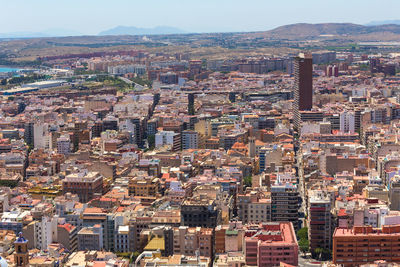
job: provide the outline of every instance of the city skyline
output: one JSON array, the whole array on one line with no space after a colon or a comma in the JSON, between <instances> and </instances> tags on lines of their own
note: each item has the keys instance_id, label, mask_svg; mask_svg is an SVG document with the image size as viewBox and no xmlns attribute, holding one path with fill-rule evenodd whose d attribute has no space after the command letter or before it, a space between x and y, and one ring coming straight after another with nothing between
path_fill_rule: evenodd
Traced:
<instances>
[{"instance_id":1,"label":"city skyline","mask_svg":"<svg viewBox=\"0 0 400 267\"><path fill-rule=\"evenodd\" d=\"M144 2L120 0L115 1L111 4L103 0L97 1L56 1L42 0L33 2L24 0L16 0L3 5L3 14L0 20L0 33L21 32L60 32L60 36L64 31L71 35L96 35L100 32L119 26L132 26L142 28L151 28L159 26L176 27L186 32L240 32L269 30L279 26L297 23L318 23L341 22L361 24L366 24L372 21L378 21L395 20L399 18L396 11L400 9L400 2L389 0L381 2L375 1L348 1L340 0L327 8L325 3L313 0L299 1L286 0L279 3L254 0L243 2L236 0L230 0L214 1L208 0L198 3L175 0L166 1L152 0Z\"/></svg>"},{"instance_id":2,"label":"city skyline","mask_svg":"<svg viewBox=\"0 0 400 267\"><path fill-rule=\"evenodd\" d=\"M271 1L210 0L196 1L170 0L68 0L16 0L3 2L0 23L0 267L163 267L229 267L317 266L330 267L400 267L400 132L400 30L400 0L359 0L345 1L293 0Z\"/></svg>"}]
</instances>

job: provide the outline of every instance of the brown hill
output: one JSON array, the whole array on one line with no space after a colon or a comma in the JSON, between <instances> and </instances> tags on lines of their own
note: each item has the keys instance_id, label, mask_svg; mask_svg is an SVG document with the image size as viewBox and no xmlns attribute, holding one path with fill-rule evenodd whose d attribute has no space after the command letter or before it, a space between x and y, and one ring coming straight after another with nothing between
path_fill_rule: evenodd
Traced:
<instances>
[{"instance_id":1,"label":"brown hill","mask_svg":"<svg viewBox=\"0 0 400 267\"><path fill-rule=\"evenodd\" d=\"M317 38L325 36L342 37L348 37L350 36L356 39L363 36L369 36L373 39L374 34L382 35L382 33L386 33L392 36L395 35L400 35L400 25L391 24L372 26L367 26L349 23L325 23L317 24L297 23L299 24L294 24L282 26L269 31L264 32L266 35L275 39L304 39Z\"/></svg>"}]
</instances>

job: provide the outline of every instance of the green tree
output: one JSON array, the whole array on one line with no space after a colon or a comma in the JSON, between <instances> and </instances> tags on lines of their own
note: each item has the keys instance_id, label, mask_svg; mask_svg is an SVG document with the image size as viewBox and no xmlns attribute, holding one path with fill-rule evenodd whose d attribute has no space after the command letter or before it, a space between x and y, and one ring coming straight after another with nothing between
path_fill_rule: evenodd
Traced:
<instances>
[{"instance_id":1,"label":"green tree","mask_svg":"<svg viewBox=\"0 0 400 267\"><path fill-rule=\"evenodd\" d=\"M367 71L369 68L370 67L366 64L360 64L359 67L359 69L363 71Z\"/></svg>"},{"instance_id":2,"label":"green tree","mask_svg":"<svg viewBox=\"0 0 400 267\"><path fill-rule=\"evenodd\" d=\"M9 80L8 79L8 84L14 84L29 83L34 82L48 78L46 75L42 75L34 74L32 75L26 76L22 76L14 77Z\"/></svg>"},{"instance_id":3,"label":"green tree","mask_svg":"<svg viewBox=\"0 0 400 267\"><path fill-rule=\"evenodd\" d=\"M306 253L309 252L309 247L308 232L308 228L306 227L304 227L299 230L298 229L297 235L299 248L302 253Z\"/></svg>"},{"instance_id":4,"label":"green tree","mask_svg":"<svg viewBox=\"0 0 400 267\"><path fill-rule=\"evenodd\" d=\"M119 257L128 258L130 259L132 255L132 253L130 252L116 252L117 256Z\"/></svg>"},{"instance_id":5,"label":"green tree","mask_svg":"<svg viewBox=\"0 0 400 267\"><path fill-rule=\"evenodd\" d=\"M100 74L103 72L97 71L93 71L89 70L86 68L78 68L74 70L74 74L77 75L87 75Z\"/></svg>"},{"instance_id":6,"label":"green tree","mask_svg":"<svg viewBox=\"0 0 400 267\"><path fill-rule=\"evenodd\" d=\"M300 239L298 243L300 251L303 253L307 253L309 250L309 241L307 239L301 238L303 239Z\"/></svg>"},{"instance_id":7,"label":"green tree","mask_svg":"<svg viewBox=\"0 0 400 267\"><path fill-rule=\"evenodd\" d=\"M195 114L195 110L193 105L189 105L188 110L188 114L190 115L194 115Z\"/></svg>"},{"instance_id":8,"label":"green tree","mask_svg":"<svg viewBox=\"0 0 400 267\"><path fill-rule=\"evenodd\" d=\"M299 231L298 229L297 236L299 240L303 239L308 240L308 228L306 227L301 228Z\"/></svg>"},{"instance_id":9,"label":"green tree","mask_svg":"<svg viewBox=\"0 0 400 267\"><path fill-rule=\"evenodd\" d=\"M148 144L150 149L154 149L155 145L155 135L148 135L147 140L148 140Z\"/></svg>"},{"instance_id":10,"label":"green tree","mask_svg":"<svg viewBox=\"0 0 400 267\"><path fill-rule=\"evenodd\" d=\"M18 185L18 181L4 180L0 180L0 186L8 187L13 188L17 186Z\"/></svg>"},{"instance_id":11,"label":"green tree","mask_svg":"<svg viewBox=\"0 0 400 267\"><path fill-rule=\"evenodd\" d=\"M30 154L30 152L34 149L34 145L32 144L28 144L28 154Z\"/></svg>"},{"instance_id":12,"label":"green tree","mask_svg":"<svg viewBox=\"0 0 400 267\"><path fill-rule=\"evenodd\" d=\"M151 87L152 85L152 81L148 80L143 77L137 77L130 79L135 83L140 85L145 86Z\"/></svg>"},{"instance_id":13,"label":"green tree","mask_svg":"<svg viewBox=\"0 0 400 267\"><path fill-rule=\"evenodd\" d=\"M246 177L245 177L243 181L244 186L247 187L252 187L252 176L250 175Z\"/></svg>"},{"instance_id":14,"label":"green tree","mask_svg":"<svg viewBox=\"0 0 400 267\"><path fill-rule=\"evenodd\" d=\"M315 248L313 252L312 255L313 253L313 258L315 258L320 259L322 256L323 249L321 248L316 248L316 250Z\"/></svg>"},{"instance_id":15,"label":"green tree","mask_svg":"<svg viewBox=\"0 0 400 267\"><path fill-rule=\"evenodd\" d=\"M332 251L328 249L323 249L323 253L322 256L323 254L322 260L327 261L325 260L330 260L332 257Z\"/></svg>"},{"instance_id":16,"label":"green tree","mask_svg":"<svg viewBox=\"0 0 400 267\"><path fill-rule=\"evenodd\" d=\"M317 258L316 259L325 261L330 259L331 257L331 251L329 249L321 248L316 248L313 252L312 254L313 258Z\"/></svg>"}]
</instances>

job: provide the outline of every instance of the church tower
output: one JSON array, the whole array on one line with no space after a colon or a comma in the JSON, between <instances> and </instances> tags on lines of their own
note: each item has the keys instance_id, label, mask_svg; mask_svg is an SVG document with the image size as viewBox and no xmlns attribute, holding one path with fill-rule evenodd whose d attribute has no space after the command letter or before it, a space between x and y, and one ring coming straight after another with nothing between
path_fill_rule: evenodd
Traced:
<instances>
[{"instance_id":1,"label":"church tower","mask_svg":"<svg viewBox=\"0 0 400 267\"><path fill-rule=\"evenodd\" d=\"M249 153L249 157L254 158L256 155L255 137L249 137L249 145L248 143L249 149L248 147Z\"/></svg>"},{"instance_id":2,"label":"church tower","mask_svg":"<svg viewBox=\"0 0 400 267\"><path fill-rule=\"evenodd\" d=\"M27 245L28 241L22 235L22 233L19 233L19 236L14 243L15 250L14 255L15 266L21 266L26 267L24 266L29 266L29 254Z\"/></svg>"}]
</instances>

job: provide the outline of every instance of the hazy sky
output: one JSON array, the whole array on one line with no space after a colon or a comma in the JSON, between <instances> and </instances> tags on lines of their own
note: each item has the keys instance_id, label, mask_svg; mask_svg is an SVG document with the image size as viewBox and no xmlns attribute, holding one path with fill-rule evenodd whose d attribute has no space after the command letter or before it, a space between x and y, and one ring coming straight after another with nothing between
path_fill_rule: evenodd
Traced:
<instances>
[{"instance_id":1,"label":"hazy sky","mask_svg":"<svg viewBox=\"0 0 400 267\"><path fill-rule=\"evenodd\" d=\"M0 20L0 33L20 31L43 31L48 29L59 28L77 31L86 34L96 34L101 31L120 25L142 27L152 27L160 25L177 27L189 32L247 31L267 30L281 25L302 22L312 23L329 22L350 22L364 24L373 20L387 20L400 19L400 0L394 0L139 0L0 0L1 13Z\"/></svg>"}]
</instances>

